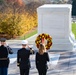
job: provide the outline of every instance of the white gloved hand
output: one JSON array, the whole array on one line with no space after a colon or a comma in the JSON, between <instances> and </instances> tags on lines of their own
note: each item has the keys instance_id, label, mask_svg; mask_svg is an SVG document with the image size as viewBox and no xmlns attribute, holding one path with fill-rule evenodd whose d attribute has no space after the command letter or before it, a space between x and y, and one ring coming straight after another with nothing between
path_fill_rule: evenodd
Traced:
<instances>
[{"instance_id":1,"label":"white gloved hand","mask_svg":"<svg viewBox=\"0 0 76 75\"><path fill-rule=\"evenodd\" d=\"M5 47L9 46L8 45L8 43L5 43Z\"/></svg>"}]
</instances>

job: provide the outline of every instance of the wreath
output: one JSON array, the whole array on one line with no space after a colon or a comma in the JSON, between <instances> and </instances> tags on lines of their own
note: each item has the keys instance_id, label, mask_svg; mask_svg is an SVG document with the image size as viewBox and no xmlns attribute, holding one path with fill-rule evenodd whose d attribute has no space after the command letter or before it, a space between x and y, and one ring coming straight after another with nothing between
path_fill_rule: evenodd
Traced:
<instances>
[{"instance_id":1,"label":"wreath","mask_svg":"<svg viewBox=\"0 0 76 75\"><path fill-rule=\"evenodd\" d=\"M39 44L42 43L44 43L44 39L46 42L45 46L46 50L50 49L50 48L52 45L52 37L48 34L43 33L39 35L38 35L35 41L37 49L38 47L39 49Z\"/></svg>"}]
</instances>

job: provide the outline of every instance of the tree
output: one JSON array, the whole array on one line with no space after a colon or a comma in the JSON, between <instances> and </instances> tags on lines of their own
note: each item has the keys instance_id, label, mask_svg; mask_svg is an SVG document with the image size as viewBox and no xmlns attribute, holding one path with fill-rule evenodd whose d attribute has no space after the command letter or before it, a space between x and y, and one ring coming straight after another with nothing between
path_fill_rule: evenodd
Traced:
<instances>
[{"instance_id":1,"label":"tree","mask_svg":"<svg viewBox=\"0 0 76 75\"><path fill-rule=\"evenodd\" d=\"M73 1L72 4L72 16L76 16L76 0L71 0Z\"/></svg>"},{"instance_id":2,"label":"tree","mask_svg":"<svg viewBox=\"0 0 76 75\"><path fill-rule=\"evenodd\" d=\"M27 10L26 7L27 9L27 4L25 7L24 3L22 6L18 4L18 1L17 3L18 0L4 0L5 2L4 6L3 4L0 11L0 33L7 34L8 37L13 38L15 36L20 36L24 34L30 30L37 26L37 16L36 9L39 5L40 4L36 5L36 3L30 4L31 6L30 8L29 5ZM9 1L11 2L8 2ZM31 12L33 13L30 13Z\"/></svg>"},{"instance_id":3,"label":"tree","mask_svg":"<svg viewBox=\"0 0 76 75\"><path fill-rule=\"evenodd\" d=\"M0 5L4 4L3 3L3 0L0 0Z\"/></svg>"},{"instance_id":4,"label":"tree","mask_svg":"<svg viewBox=\"0 0 76 75\"><path fill-rule=\"evenodd\" d=\"M43 4L36 2L31 2L25 5L26 8L25 9L27 13L28 11L29 15L34 15L32 14L36 13L37 9L36 11L37 7L38 7Z\"/></svg>"}]
</instances>

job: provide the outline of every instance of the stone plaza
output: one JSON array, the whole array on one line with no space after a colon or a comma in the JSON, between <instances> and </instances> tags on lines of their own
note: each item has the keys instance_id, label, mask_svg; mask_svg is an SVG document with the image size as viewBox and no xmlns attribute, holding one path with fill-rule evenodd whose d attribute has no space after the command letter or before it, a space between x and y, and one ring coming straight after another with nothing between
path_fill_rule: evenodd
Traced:
<instances>
[{"instance_id":1,"label":"stone plaza","mask_svg":"<svg viewBox=\"0 0 76 75\"><path fill-rule=\"evenodd\" d=\"M56 56L52 57L52 59L51 59L49 64L48 62L49 68L47 74L48 75L76 75L76 48L75 46L75 51L70 51L66 50L65 52L65 50L61 51L62 50L51 50L47 52L50 54L52 54ZM8 71L8 75L20 75L19 70L19 68L17 66L17 59L16 61L17 56L16 58L17 54L16 53L19 48L21 48L21 43L20 45L21 41L22 40L9 40L11 41L7 41L10 46L10 48L11 46L14 52L14 55L13 53L10 57L9 55L10 59L10 63ZM30 56L31 65L30 74L28 75L38 75L37 68L36 70L35 63L35 54ZM34 43L34 39L35 40L37 35L36 35L32 37L27 39L29 41L29 45L31 45L31 47ZM57 56L56 55L58 55L56 54L60 55L57 59ZM51 64L54 63L55 62L55 64ZM75 43L76 45L76 42Z\"/></svg>"}]
</instances>

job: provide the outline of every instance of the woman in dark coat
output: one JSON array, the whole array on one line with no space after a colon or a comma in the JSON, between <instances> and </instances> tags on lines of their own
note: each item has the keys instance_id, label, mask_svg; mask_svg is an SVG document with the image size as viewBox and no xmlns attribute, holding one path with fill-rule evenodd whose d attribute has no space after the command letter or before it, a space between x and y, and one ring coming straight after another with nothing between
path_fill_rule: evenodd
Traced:
<instances>
[{"instance_id":1,"label":"woman in dark coat","mask_svg":"<svg viewBox=\"0 0 76 75\"><path fill-rule=\"evenodd\" d=\"M10 53L11 55L13 53L12 50L11 51L9 46L9 50L6 46L5 48L5 41L7 41L3 38L1 38L0 42L1 40L0 53L0 75L8 75L8 72L9 60L8 54Z\"/></svg>"},{"instance_id":2,"label":"woman in dark coat","mask_svg":"<svg viewBox=\"0 0 76 75\"><path fill-rule=\"evenodd\" d=\"M46 51L44 44L40 44L39 48L39 52L36 53L36 57L35 61L36 63L36 67L38 71L39 75L46 75L48 67L47 66L47 61L49 61L49 57L47 52Z\"/></svg>"}]
</instances>

